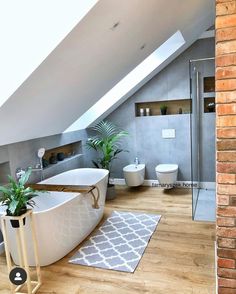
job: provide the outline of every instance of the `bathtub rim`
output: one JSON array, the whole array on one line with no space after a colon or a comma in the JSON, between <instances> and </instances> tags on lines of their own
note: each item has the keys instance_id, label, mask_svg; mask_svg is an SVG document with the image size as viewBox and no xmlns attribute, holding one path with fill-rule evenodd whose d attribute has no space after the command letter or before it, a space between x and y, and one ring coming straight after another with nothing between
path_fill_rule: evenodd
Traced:
<instances>
[{"instance_id":1,"label":"bathtub rim","mask_svg":"<svg viewBox=\"0 0 236 294\"><path fill-rule=\"evenodd\" d=\"M34 211L34 209L30 207L27 208L33 210L33 214L41 214L49 212L57 208L58 208L66 203L70 203L69 202L74 200L77 197L81 195L82 196L84 196L84 193L66 192L62 192L54 191L57 193L61 193L65 194L69 193L70 194L74 194L70 199L66 199L58 204L54 206L44 210L40 211ZM41 181L37 183L42 183L43 181L48 180L59 175L65 174L70 171L80 170L91 170L95 171L104 172L104 175L92 186L97 187L97 184L105 178L109 173L109 171L105 169L89 168L78 168L76 169L72 169L55 175L42 181ZM44 192L40 192L43 194L49 194L48 197L51 193L55 193L53 192L46 191ZM0 210L0 216L5 213L6 213L6 209L2 210ZM2 207L4 208L4 206L1 206ZM40 196L42 196L41 194ZM1 205L1 202L0 204Z\"/></svg>"},{"instance_id":2,"label":"bathtub rim","mask_svg":"<svg viewBox=\"0 0 236 294\"><path fill-rule=\"evenodd\" d=\"M100 178L96 183L90 184L93 185L94 185L101 181L102 179L108 175L109 175L109 170L100 168L78 168L74 169L70 169L70 170L59 173L53 176L43 180L39 182L36 183L43 183L48 180L69 172L78 170L81 171L99 171L99 173L103 173ZM86 185L90 186L90 185L85 183L84 185Z\"/></svg>"},{"instance_id":3,"label":"bathtub rim","mask_svg":"<svg viewBox=\"0 0 236 294\"><path fill-rule=\"evenodd\" d=\"M55 175L42 181L41 181L37 183L42 183L43 181L48 180L59 175L65 174L71 171L75 171L77 170L84 171L82 170L93 171L97 171L102 172L104 173L102 177L95 183L92 185L95 187L97 187L97 184L105 178L109 173L109 171L105 169L91 168L78 168L76 169L72 169ZM85 196L85 194L84 193L66 192L61 192L55 191L55 192L60 193L67 194L67 193L71 194L75 194L68 200L62 201L62 202L50 208L46 209L42 211L33 211L34 214L41 214L52 211L53 210L63 205L72 201L79 196ZM53 192L51 192L45 191L46 193L48 192L48 194L55 193ZM87 185L90 186L92 186L91 185Z\"/></svg>"}]
</instances>

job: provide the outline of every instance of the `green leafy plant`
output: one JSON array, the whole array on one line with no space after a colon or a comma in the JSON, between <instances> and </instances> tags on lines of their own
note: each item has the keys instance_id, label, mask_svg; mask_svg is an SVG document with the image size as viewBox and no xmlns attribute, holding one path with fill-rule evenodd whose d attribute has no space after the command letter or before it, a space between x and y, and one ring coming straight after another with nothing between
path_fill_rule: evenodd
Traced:
<instances>
[{"instance_id":1,"label":"green leafy plant","mask_svg":"<svg viewBox=\"0 0 236 294\"><path fill-rule=\"evenodd\" d=\"M167 111L167 105L163 104L160 106L161 113L162 115L166 115Z\"/></svg>"},{"instance_id":2,"label":"green leafy plant","mask_svg":"<svg viewBox=\"0 0 236 294\"><path fill-rule=\"evenodd\" d=\"M160 110L162 111L166 111L168 107L166 106L168 105L162 104L160 106Z\"/></svg>"},{"instance_id":3,"label":"green leafy plant","mask_svg":"<svg viewBox=\"0 0 236 294\"><path fill-rule=\"evenodd\" d=\"M0 186L0 202L2 206L6 206L7 208L6 209L7 215L12 216L19 216L26 212L28 204L30 207L34 207L35 203L32 199L36 196L38 196L37 191L36 191L29 187L25 187L26 182L28 181L31 173L31 169L30 169L26 171L26 172L19 180L18 182L14 180L11 176L8 176L9 182L10 183L6 186Z\"/></svg>"},{"instance_id":4,"label":"green leafy plant","mask_svg":"<svg viewBox=\"0 0 236 294\"><path fill-rule=\"evenodd\" d=\"M120 142L122 138L127 136L129 133L121 129L112 123L108 121L101 121L95 126L91 129L96 132L96 135L88 139L87 143L88 149L93 149L98 152L99 156L96 161L94 160L92 161L95 167L100 168L106 169L110 171L111 169L112 162L116 159L118 154L122 152L127 151L121 148L121 142Z\"/></svg>"}]
</instances>

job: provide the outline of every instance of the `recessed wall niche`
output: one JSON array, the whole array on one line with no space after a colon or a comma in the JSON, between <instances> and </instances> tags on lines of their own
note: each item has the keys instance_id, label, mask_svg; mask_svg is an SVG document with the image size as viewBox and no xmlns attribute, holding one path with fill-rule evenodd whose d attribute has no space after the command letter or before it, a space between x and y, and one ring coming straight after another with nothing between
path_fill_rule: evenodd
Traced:
<instances>
[{"instance_id":1,"label":"recessed wall niche","mask_svg":"<svg viewBox=\"0 0 236 294\"><path fill-rule=\"evenodd\" d=\"M204 113L215 112L215 97L205 97L204 100Z\"/></svg>"},{"instance_id":2,"label":"recessed wall niche","mask_svg":"<svg viewBox=\"0 0 236 294\"><path fill-rule=\"evenodd\" d=\"M9 162L3 162L5 163L1 163L0 166L0 185L4 185L8 183L8 175L12 174L11 173L10 170L10 166Z\"/></svg>"},{"instance_id":3,"label":"recessed wall niche","mask_svg":"<svg viewBox=\"0 0 236 294\"><path fill-rule=\"evenodd\" d=\"M163 101L147 102L141 102L135 103L135 113L136 117L145 116L154 116L161 115L161 111L160 109L164 104L167 108L167 115L171 115L182 114L190 113L190 106L191 100L189 99L179 99L175 100L167 100ZM148 108L149 110L148 115L146 112ZM143 112L143 116L142 114L141 112Z\"/></svg>"},{"instance_id":4,"label":"recessed wall niche","mask_svg":"<svg viewBox=\"0 0 236 294\"><path fill-rule=\"evenodd\" d=\"M44 164L44 168L49 168L47 167L53 166L61 162L61 163L65 161L71 160L74 158L78 157L82 152L82 148L81 141L79 141L77 142L61 146L47 150L46 151L44 156L43 158L44 163L46 160L47 164L47 166L45 166L45 163ZM53 164L50 163L50 159L53 155L56 159L57 163L56 162ZM58 159L58 155L60 154L60 156ZM65 158L60 158L61 156Z\"/></svg>"},{"instance_id":5,"label":"recessed wall niche","mask_svg":"<svg viewBox=\"0 0 236 294\"><path fill-rule=\"evenodd\" d=\"M204 77L204 92L207 93L211 92L215 92L215 77L213 76L209 77Z\"/></svg>"}]
</instances>

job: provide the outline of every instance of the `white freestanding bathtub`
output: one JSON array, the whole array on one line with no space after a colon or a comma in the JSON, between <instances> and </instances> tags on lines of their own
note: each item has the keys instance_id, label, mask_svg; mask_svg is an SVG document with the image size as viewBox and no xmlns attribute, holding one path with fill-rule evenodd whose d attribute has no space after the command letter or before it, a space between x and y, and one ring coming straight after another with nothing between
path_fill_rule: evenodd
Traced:
<instances>
[{"instance_id":1,"label":"white freestanding bathtub","mask_svg":"<svg viewBox=\"0 0 236 294\"><path fill-rule=\"evenodd\" d=\"M53 263L65 256L89 235L100 221L103 215L106 193L108 177L108 170L89 168L81 168L62 173L40 182L45 184L86 185L91 185L96 186L99 190L100 195L98 203L99 207L98 209L93 208L94 200L91 193L86 194L63 192L55 192L39 193L39 196L34 198L36 205L33 210L36 224L36 233L38 244L40 265L45 266ZM10 249L12 257L15 263L19 264L14 230L8 222L7 227L9 238L11 244ZM27 242L27 251L29 255L29 265L35 266L29 221L27 218L25 227ZM5 210L1 208L0 215ZM93 193L97 195L96 188Z\"/></svg>"}]
</instances>

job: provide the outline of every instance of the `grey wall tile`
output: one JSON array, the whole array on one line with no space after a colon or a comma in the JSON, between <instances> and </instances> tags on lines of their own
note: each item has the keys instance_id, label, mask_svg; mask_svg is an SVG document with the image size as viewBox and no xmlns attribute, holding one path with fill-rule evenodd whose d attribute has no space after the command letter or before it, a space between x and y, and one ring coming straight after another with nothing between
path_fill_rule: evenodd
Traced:
<instances>
[{"instance_id":1,"label":"grey wall tile","mask_svg":"<svg viewBox=\"0 0 236 294\"><path fill-rule=\"evenodd\" d=\"M26 168L30 166L33 167L39 162L37 155L37 151L40 147L44 147L47 150L57 147L72 143L79 142L77 145L77 151L83 153L83 145L87 138L87 134L85 130L79 131L68 133L55 135L42 138L25 141L13 144L6 145L0 147L0 162L9 162L11 176L15 176L15 172L18 167ZM70 169L83 166L83 157L70 161L64 164L58 165L58 167L50 170L50 173L45 171L45 177L48 177L64 171ZM40 180L40 172L34 172L31 176L31 181L34 182Z\"/></svg>"},{"instance_id":2,"label":"grey wall tile","mask_svg":"<svg viewBox=\"0 0 236 294\"><path fill-rule=\"evenodd\" d=\"M4 147L0 147L0 163L8 162L9 160L8 150L7 146L2 146Z\"/></svg>"},{"instance_id":3,"label":"grey wall tile","mask_svg":"<svg viewBox=\"0 0 236 294\"><path fill-rule=\"evenodd\" d=\"M113 164L112 175L119 178L124 176L122 170L125 165L133 162L135 157L138 156L141 162L146 163L146 179L156 179L155 170L155 166L160 163L177 163L179 166L178 180L191 180L191 155L190 132L190 115L180 115L145 117L135 117L135 103L161 100L190 99L189 78L189 60L194 59L214 56L214 39L204 39L196 42L174 61L151 80L106 118L128 131L130 135L125 141L124 145L131 152L120 154L119 159ZM201 181L215 181L215 165L214 161L215 145L214 127L215 129L214 113L210 118L209 113L205 115L201 129L202 138L201 155ZM162 128L174 128L176 131L176 139L162 139L161 134ZM214 75L214 69L211 64L200 64L199 69L206 76ZM95 156L97 154L90 154L88 158ZM203 127L207 125L207 128Z\"/></svg>"}]
</instances>

